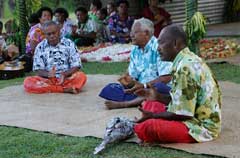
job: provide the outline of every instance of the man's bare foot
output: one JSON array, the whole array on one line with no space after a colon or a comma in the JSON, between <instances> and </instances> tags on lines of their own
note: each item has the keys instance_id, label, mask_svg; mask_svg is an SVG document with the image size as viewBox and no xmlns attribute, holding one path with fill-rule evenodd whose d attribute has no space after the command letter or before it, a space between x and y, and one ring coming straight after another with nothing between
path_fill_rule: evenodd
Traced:
<instances>
[{"instance_id":1,"label":"man's bare foot","mask_svg":"<svg viewBox=\"0 0 240 158\"><path fill-rule=\"evenodd\" d=\"M109 110L113 109L124 108L127 106L123 103L125 102L108 101L105 101L105 105Z\"/></svg>"},{"instance_id":2,"label":"man's bare foot","mask_svg":"<svg viewBox=\"0 0 240 158\"><path fill-rule=\"evenodd\" d=\"M80 91L75 88L64 88L64 93L78 94Z\"/></svg>"}]
</instances>

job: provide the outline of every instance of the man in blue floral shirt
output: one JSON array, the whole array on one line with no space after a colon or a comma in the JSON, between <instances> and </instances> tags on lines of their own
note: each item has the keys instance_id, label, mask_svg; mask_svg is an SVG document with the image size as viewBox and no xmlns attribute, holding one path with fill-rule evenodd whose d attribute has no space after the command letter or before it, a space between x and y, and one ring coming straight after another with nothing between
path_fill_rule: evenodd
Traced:
<instances>
[{"instance_id":1,"label":"man in blue floral shirt","mask_svg":"<svg viewBox=\"0 0 240 158\"><path fill-rule=\"evenodd\" d=\"M153 23L149 20L144 18L142 18L135 21L132 27L131 36L133 44L135 45L132 51L131 50L129 69L128 67L130 81L132 80L134 84L131 90L133 90L139 87L145 87L148 85L154 85L158 89L160 93L169 94L170 87L167 85L171 78L170 74L172 63L168 62L161 61L160 55L157 50L158 46L157 39L153 35L154 31L154 27ZM143 98L137 96L128 91L124 85L120 84L113 83L106 86L101 92L99 96L107 100L105 104L108 109L122 108L131 107L135 106L140 105L143 100Z\"/></svg>"}]
</instances>

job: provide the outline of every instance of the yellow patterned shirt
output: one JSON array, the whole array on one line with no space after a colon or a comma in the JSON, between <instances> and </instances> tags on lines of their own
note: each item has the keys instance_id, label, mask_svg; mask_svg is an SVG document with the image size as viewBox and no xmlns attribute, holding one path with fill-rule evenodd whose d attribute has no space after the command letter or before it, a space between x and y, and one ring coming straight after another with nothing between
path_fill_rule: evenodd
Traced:
<instances>
[{"instance_id":1,"label":"yellow patterned shirt","mask_svg":"<svg viewBox=\"0 0 240 158\"><path fill-rule=\"evenodd\" d=\"M189 134L198 142L203 142L212 140L216 138L219 134L221 130L221 94L219 86L217 82L213 76L209 67L198 56L193 53L187 48L185 48L178 54L173 62L173 69L172 73L173 77L172 82L172 89L170 94L172 99L168 106L168 111L176 114L188 116L192 116L194 118L183 122L189 129Z\"/></svg>"}]
</instances>

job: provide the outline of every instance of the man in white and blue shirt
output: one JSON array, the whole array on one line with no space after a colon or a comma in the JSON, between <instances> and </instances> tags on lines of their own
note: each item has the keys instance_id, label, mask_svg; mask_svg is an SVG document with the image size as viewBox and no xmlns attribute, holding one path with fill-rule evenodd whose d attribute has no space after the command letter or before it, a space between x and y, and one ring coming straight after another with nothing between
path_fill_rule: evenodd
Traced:
<instances>
[{"instance_id":1,"label":"man in white and blue shirt","mask_svg":"<svg viewBox=\"0 0 240 158\"><path fill-rule=\"evenodd\" d=\"M82 66L78 51L75 45L71 40L64 38L60 38L60 29L57 23L52 21L46 21L43 26L43 30L46 37L43 41L39 43L35 50L33 61L33 69L36 73L36 76L31 76L27 77L24 81L24 87L26 92L33 93L72 93L76 94L80 92L81 88L83 87L87 80L86 75L82 72L80 70Z\"/></svg>"},{"instance_id":2,"label":"man in white and blue shirt","mask_svg":"<svg viewBox=\"0 0 240 158\"><path fill-rule=\"evenodd\" d=\"M130 63L128 69L129 75L133 78L139 82L144 84L145 83L149 82L161 76L165 75L169 75L171 70L172 64L171 62L161 61L160 55L159 54L157 50L158 44L156 36L152 36L144 48L144 49L138 46L134 46L133 50L131 52L130 59Z\"/></svg>"},{"instance_id":3,"label":"man in white and blue shirt","mask_svg":"<svg viewBox=\"0 0 240 158\"><path fill-rule=\"evenodd\" d=\"M146 88L149 86L153 86L157 88L160 93L169 94L170 88L170 84L169 83L171 79L170 75L171 71L172 63L170 62L161 61L160 55L157 50L158 46L158 40L153 36L154 31L154 27L153 23L149 20L144 18L142 18L135 21L132 27L131 34L132 43L135 45L131 52L130 59L130 63L128 69L129 74L132 79L136 81L135 86L128 90L127 91L122 84L112 83L103 88L99 96L107 100L105 104L108 109L122 108L127 107L131 107L135 106L140 105L144 98L140 98L130 92L136 88L140 88L137 86L145 86L141 88ZM131 93L126 93L128 91Z\"/></svg>"}]
</instances>

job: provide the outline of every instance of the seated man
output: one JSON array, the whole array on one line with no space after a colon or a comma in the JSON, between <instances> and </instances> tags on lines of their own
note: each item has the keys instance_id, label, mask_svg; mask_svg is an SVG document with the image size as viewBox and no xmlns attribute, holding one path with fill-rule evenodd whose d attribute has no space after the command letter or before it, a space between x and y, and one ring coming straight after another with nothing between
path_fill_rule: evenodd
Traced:
<instances>
[{"instance_id":1,"label":"seated man","mask_svg":"<svg viewBox=\"0 0 240 158\"><path fill-rule=\"evenodd\" d=\"M147 100L140 109L142 112L142 118L136 121L139 123L134 126L135 132L140 139L145 142L172 143L189 143L210 141L217 138L221 130L221 94L218 83L213 76L208 66L198 56L191 52L187 46L187 42L186 35L182 28L176 25L171 25L164 28L160 34L158 39L159 45L159 51L163 61L173 61L172 80L172 87L170 96L159 94L154 88L146 89L140 89L134 92L136 94L145 97ZM164 104L169 106L166 111Z\"/></svg>"},{"instance_id":2,"label":"seated man","mask_svg":"<svg viewBox=\"0 0 240 158\"><path fill-rule=\"evenodd\" d=\"M154 31L154 27L153 23L149 20L144 18L142 18L135 21L132 27L131 36L133 44L136 45L131 52L130 58L130 62L128 70L131 78L132 79L142 83L142 84L137 84L134 85L133 89L140 87L144 87L143 84L146 85L154 84L158 88L160 92L168 94L170 89L166 84L171 80L170 72L172 63L168 62L161 61L159 54L157 50L158 45L156 37L153 36ZM106 86L101 92L99 96L107 100L105 103L108 109L122 108L133 107L141 104L144 99L133 94L127 93L126 94L124 86L114 83Z\"/></svg>"},{"instance_id":3,"label":"seated man","mask_svg":"<svg viewBox=\"0 0 240 158\"><path fill-rule=\"evenodd\" d=\"M81 68L81 63L80 59L79 54L75 45L72 41L65 38L60 38L60 29L56 22L51 21L47 21L49 22L44 23L43 28L44 33L46 37L36 48L34 55L33 70L37 72L37 76L27 77L24 81L24 87L27 92L32 93L46 93L50 92L55 93L59 92L68 93L75 93L73 94L79 93L81 89L84 85L86 81L86 77L84 73L79 71L79 68Z\"/></svg>"},{"instance_id":4,"label":"seated man","mask_svg":"<svg viewBox=\"0 0 240 158\"><path fill-rule=\"evenodd\" d=\"M66 37L74 41L77 46L90 46L94 44L96 36L97 28L95 21L94 21L89 18L87 10L83 7L80 7L76 9L75 12L78 22L77 27L75 24L72 28L72 32Z\"/></svg>"}]
</instances>

